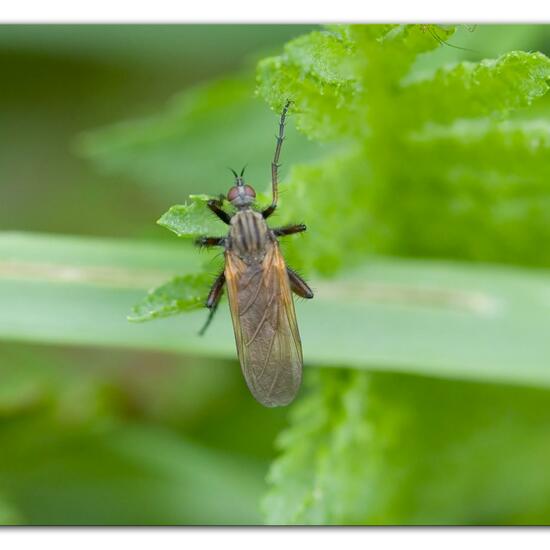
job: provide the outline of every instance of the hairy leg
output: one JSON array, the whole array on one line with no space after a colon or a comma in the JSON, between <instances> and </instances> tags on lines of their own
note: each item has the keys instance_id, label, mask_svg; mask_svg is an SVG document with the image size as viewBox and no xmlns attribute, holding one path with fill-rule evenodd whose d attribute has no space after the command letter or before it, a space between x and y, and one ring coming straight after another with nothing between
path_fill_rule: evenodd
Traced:
<instances>
[{"instance_id":1,"label":"hairy leg","mask_svg":"<svg viewBox=\"0 0 550 550\"><path fill-rule=\"evenodd\" d=\"M208 208L220 219L226 224L230 224L231 216L221 208L222 201L218 200L210 199L207 203Z\"/></svg>"},{"instance_id":2,"label":"hairy leg","mask_svg":"<svg viewBox=\"0 0 550 550\"><path fill-rule=\"evenodd\" d=\"M195 244L201 247L205 247L224 246L226 241L226 237L213 237L203 236L196 239Z\"/></svg>"},{"instance_id":3,"label":"hairy leg","mask_svg":"<svg viewBox=\"0 0 550 550\"><path fill-rule=\"evenodd\" d=\"M225 282L225 276L223 270L218 276L214 282L209 293L205 306L210 309L208 317L205 323L199 332L199 335L203 335L207 329L211 322L215 314L221 298L223 294L223 289Z\"/></svg>"},{"instance_id":4,"label":"hairy leg","mask_svg":"<svg viewBox=\"0 0 550 550\"><path fill-rule=\"evenodd\" d=\"M276 237L289 235L306 231L306 226L303 224L297 224L295 225L291 225L278 228L273 228L272 230Z\"/></svg>"},{"instance_id":5,"label":"hairy leg","mask_svg":"<svg viewBox=\"0 0 550 550\"><path fill-rule=\"evenodd\" d=\"M314 297L314 293L304 280L295 272L291 269L287 267L287 271L289 278L291 289L294 293L303 298L310 299Z\"/></svg>"}]
</instances>

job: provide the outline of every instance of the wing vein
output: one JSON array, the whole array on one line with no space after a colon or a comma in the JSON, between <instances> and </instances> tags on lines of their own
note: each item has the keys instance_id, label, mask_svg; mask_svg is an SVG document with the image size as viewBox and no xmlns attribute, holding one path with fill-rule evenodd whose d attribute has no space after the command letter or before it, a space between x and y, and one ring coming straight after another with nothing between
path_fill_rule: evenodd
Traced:
<instances>
[{"instance_id":1,"label":"wing vein","mask_svg":"<svg viewBox=\"0 0 550 550\"><path fill-rule=\"evenodd\" d=\"M256 301L258 297L261 286L259 283L255 292L248 302L245 306L240 313L241 316L247 313L251 307ZM247 282L248 287L257 276L262 274L262 269L257 269Z\"/></svg>"},{"instance_id":2,"label":"wing vein","mask_svg":"<svg viewBox=\"0 0 550 550\"><path fill-rule=\"evenodd\" d=\"M270 311L269 307L270 308L276 293L272 293L271 297L265 307L265 310L262 317L249 341L244 344L248 347L256 338L264 324Z\"/></svg>"}]
</instances>

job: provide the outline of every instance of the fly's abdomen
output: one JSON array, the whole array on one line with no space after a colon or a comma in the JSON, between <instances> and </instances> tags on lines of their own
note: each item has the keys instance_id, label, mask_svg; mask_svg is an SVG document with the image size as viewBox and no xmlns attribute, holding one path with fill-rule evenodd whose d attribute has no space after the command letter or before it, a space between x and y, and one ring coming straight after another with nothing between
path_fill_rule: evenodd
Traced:
<instances>
[{"instance_id":1,"label":"fly's abdomen","mask_svg":"<svg viewBox=\"0 0 550 550\"><path fill-rule=\"evenodd\" d=\"M231 250L243 259L250 258L257 260L261 259L265 253L266 245L269 237L267 225L261 214L251 210L237 212L231 219L230 240L230 244Z\"/></svg>"}]
</instances>

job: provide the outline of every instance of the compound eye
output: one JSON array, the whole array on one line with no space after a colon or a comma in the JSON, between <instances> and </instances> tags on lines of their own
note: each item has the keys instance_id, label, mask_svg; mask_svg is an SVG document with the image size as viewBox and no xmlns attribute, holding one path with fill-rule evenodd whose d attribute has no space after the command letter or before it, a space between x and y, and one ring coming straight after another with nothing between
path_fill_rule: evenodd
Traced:
<instances>
[{"instance_id":1,"label":"compound eye","mask_svg":"<svg viewBox=\"0 0 550 550\"><path fill-rule=\"evenodd\" d=\"M255 190L250 186L249 185L245 185L244 187L244 191L245 195L250 197L255 198L256 196Z\"/></svg>"},{"instance_id":2,"label":"compound eye","mask_svg":"<svg viewBox=\"0 0 550 550\"><path fill-rule=\"evenodd\" d=\"M239 194L239 190L237 186L232 186L234 187L231 187L227 195L227 200L230 202L234 201L237 198Z\"/></svg>"}]
</instances>

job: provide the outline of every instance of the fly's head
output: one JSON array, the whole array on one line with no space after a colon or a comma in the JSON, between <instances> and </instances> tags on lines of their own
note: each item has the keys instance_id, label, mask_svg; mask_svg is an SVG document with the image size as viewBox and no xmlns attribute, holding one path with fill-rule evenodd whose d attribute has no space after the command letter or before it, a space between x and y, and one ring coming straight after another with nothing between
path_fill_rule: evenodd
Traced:
<instances>
[{"instance_id":1,"label":"fly's head","mask_svg":"<svg viewBox=\"0 0 550 550\"><path fill-rule=\"evenodd\" d=\"M243 177L245 168L244 167L239 176L235 171L231 169L236 178L235 183L229 190L227 194L227 200L238 209L245 209L250 207L256 199L256 191L249 185L245 185Z\"/></svg>"}]
</instances>

